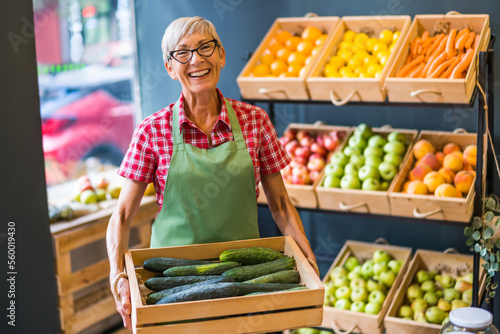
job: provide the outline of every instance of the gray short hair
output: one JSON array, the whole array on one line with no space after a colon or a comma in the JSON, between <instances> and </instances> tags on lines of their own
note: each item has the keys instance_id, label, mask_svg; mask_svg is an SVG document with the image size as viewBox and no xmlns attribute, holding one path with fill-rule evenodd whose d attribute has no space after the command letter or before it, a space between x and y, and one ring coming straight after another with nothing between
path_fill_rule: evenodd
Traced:
<instances>
[{"instance_id":1,"label":"gray short hair","mask_svg":"<svg viewBox=\"0 0 500 334\"><path fill-rule=\"evenodd\" d=\"M218 46L222 48L222 44L214 26L211 22L199 16L193 17L183 17L175 20L167 27L163 36L161 46L164 63L167 62L169 54L175 47L183 37L191 35L195 33L207 33L217 40Z\"/></svg>"}]
</instances>

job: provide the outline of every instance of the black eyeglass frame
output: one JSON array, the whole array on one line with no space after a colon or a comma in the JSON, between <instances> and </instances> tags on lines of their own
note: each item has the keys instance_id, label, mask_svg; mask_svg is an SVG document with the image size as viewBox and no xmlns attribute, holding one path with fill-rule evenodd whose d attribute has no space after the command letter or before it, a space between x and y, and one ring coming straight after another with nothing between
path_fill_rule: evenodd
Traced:
<instances>
[{"instance_id":1,"label":"black eyeglass frame","mask_svg":"<svg viewBox=\"0 0 500 334\"><path fill-rule=\"evenodd\" d=\"M183 49L171 51L169 54L169 61L172 57L174 59L178 62L182 64L185 64L189 62L192 58L194 54L194 52L197 52L200 57L207 58L211 56L212 56L218 46L218 43L216 39L212 39L212 40L206 42L202 44L198 47L194 49ZM211 54L209 55L204 55L200 54L199 49L201 48L207 44L212 42L216 43ZM173 54L182 51L190 51L191 55L187 61L183 62L175 58Z\"/></svg>"}]
</instances>

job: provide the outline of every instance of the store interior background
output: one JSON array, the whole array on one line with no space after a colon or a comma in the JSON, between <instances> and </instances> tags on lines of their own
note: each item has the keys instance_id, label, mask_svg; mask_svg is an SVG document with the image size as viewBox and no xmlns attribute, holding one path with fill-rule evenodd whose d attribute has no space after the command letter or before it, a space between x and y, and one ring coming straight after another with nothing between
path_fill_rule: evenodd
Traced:
<instances>
[{"instance_id":1,"label":"store interior background","mask_svg":"<svg viewBox=\"0 0 500 334\"><path fill-rule=\"evenodd\" d=\"M15 52L9 40L5 38L1 40L0 61L3 109L8 112L0 112L0 149L4 163L0 164L0 252L7 255L6 222L16 221L17 251L17 324L14 333L57 333L59 326L51 242L48 224L38 103L37 79L34 40L29 38L20 47L20 52ZM226 50L227 64L221 74L219 88L226 97L239 99L240 95L236 79L249 57L277 17L298 17L310 12L323 16L396 15L437 14L452 11L470 14L490 14L491 33L497 35L500 29L496 19L500 13L500 2L493 0L470 2L418 0L329 1L325 0L307 1L219 0L209 1L199 0L177 1L150 0L134 2L137 45L137 100L144 118L177 99L180 92L180 84L171 81L163 67L160 46L162 35L168 23L178 17L200 15L214 22ZM381 236L393 245L442 251L451 247L463 253L468 253L462 226L432 224L424 222L417 224L396 218L381 218L358 215L324 213L299 210L312 247L318 256L321 276L325 274L335 256L347 239L372 242ZM355 126L362 122L375 126L390 125L403 128L451 131L458 127L473 133L476 129L476 110L349 106L338 108L328 105L297 105L277 104L275 128L280 135L289 122L310 123L320 120L328 124ZM22 0L11 3L0 2L0 31L3 36L13 32L26 35L26 22L33 22L33 9L29 0ZM259 221L262 237L275 235L276 231L268 208L259 207ZM7 271L3 269L0 278L0 294L7 291ZM37 298L32 298L33 278L36 273ZM500 311L495 307L495 323L500 325ZM497 106L500 96L500 85L495 83ZM496 82L500 82L499 67L496 61L494 70L497 74ZM500 147L500 134L497 130L495 138L496 147ZM2 298L1 309L6 310L8 300ZM496 177L494 190L498 194L498 178ZM496 117L495 128L499 128L500 120ZM498 54L498 42L493 47ZM0 328L6 328L3 319Z\"/></svg>"}]
</instances>

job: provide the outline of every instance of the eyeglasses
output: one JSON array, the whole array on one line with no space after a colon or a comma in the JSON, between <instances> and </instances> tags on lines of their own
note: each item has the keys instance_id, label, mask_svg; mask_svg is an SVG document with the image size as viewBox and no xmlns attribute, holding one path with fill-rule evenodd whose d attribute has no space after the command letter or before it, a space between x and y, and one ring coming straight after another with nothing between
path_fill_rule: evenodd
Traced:
<instances>
[{"instance_id":1,"label":"eyeglasses","mask_svg":"<svg viewBox=\"0 0 500 334\"><path fill-rule=\"evenodd\" d=\"M189 49L171 51L169 55L181 64L185 64L191 60L195 51L202 57L210 57L214 52L215 48L218 44L216 39L207 42L200 45L198 48L189 50Z\"/></svg>"}]
</instances>

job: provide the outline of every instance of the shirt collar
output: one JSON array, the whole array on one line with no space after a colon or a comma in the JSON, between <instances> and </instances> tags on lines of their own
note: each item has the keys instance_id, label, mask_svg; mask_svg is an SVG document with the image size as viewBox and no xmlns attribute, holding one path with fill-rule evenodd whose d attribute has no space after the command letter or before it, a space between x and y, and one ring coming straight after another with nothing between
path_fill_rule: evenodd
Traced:
<instances>
[{"instance_id":1,"label":"shirt collar","mask_svg":"<svg viewBox=\"0 0 500 334\"><path fill-rule=\"evenodd\" d=\"M184 97L182 92L181 94L179 106L179 132L185 126L195 128L199 128L186 116L184 108ZM225 124L230 131L231 129L230 122L228 114L227 107L225 103L225 99L219 89L216 88L218 94L221 102L221 111L218 119L215 126L221 122Z\"/></svg>"}]
</instances>

